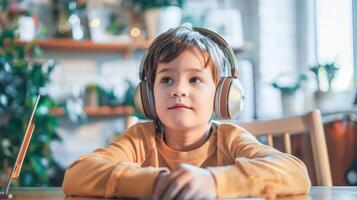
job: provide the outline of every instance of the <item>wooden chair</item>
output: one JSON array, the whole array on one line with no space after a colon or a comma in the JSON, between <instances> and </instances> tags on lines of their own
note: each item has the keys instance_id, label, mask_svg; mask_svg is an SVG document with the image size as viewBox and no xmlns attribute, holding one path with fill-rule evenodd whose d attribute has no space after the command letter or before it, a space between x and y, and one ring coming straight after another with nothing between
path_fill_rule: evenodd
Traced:
<instances>
[{"instance_id":1,"label":"wooden chair","mask_svg":"<svg viewBox=\"0 0 357 200\"><path fill-rule=\"evenodd\" d=\"M284 151L287 153L291 153L291 147L290 134L301 133L309 133L311 141L313 157L316 173L317 181L317 185L322 186L332 186L332 181L328 155L324 132L322 123L321 119L321 115L319 110L315 110L302 116L296 116L278 119L270 120L259 121L249 122L240 122L233 120L227 121L231 123L237 124L256 136L267 136L268 145L273 146L273 136L279 136L283 135L284 141Z\"/></svg>"}]
</instances>

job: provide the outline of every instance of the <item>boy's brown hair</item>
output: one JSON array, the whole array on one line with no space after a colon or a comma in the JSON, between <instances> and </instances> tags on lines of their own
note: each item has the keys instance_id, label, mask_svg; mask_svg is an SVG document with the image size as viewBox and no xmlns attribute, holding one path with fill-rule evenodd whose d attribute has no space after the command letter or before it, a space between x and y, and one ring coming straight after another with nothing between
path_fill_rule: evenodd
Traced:
<instances>
[{"instance_id":1,"label":"boy's brown hair","mask_svg":"<svg viewBox=\"0 0 357 200\"><path fill-rule=\"evenodd\" d=\"M184 24L176 28L170 29L157 37L150 46L143 64L144 69L143 73L145 73L146 79L151 87L153 86L155 80L156 70L159 63L169 63L180 55L183 51L188 50L195 48L199 50L202 54L202 56L205 60L205 67L210 66L212 71L212 76L216 84L217 84L221 76L225 75L229 72L229 68L228 61L224 54L218 45L209 38L205 36L194 30L190 24ZM204 55L208 53L208 56Z\"/></svg>"}]
</instances>

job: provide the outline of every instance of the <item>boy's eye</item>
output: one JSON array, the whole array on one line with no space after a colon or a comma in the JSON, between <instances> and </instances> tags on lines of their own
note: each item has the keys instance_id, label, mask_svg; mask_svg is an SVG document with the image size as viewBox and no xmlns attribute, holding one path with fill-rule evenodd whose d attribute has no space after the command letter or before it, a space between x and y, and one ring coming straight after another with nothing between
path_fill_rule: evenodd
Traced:
<instances>
[{"instance_id":1,"label":"boy's eye","mask_svg":"<svg viewBox=\"0 0 357 200\"><path fill-rule=\"evenodd\" d=\"M172 84L173 83L173 79L169 77L164 77L160 79L160 83L167 84Z\"/></svg>"},{"instance_id":2,"label":"boy's eye","mask_svg":"<svg viewBox=\"0 0 357 200\"><path fill-rule=\"evenodd\" d=\"M190 78L189 82L194 84L202 82L198 77L194 77Z\"/></svg>"}]
</instances>

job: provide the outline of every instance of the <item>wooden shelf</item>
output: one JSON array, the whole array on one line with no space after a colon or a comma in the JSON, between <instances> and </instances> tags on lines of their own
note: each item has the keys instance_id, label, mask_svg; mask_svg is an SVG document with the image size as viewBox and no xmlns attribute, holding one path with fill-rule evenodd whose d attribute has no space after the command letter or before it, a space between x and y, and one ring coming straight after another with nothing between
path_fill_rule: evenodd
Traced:
<instances>
[{"instance_id":1,"label":"wooden shelf","mask_svg":"<svg viewBox=\"0 0 357 200\"><path fill-rule=\"evenodd\" d=\"M134 112L134 108L131 106L122 106L112 107L106 106L103 106L99 107L85 107L84 109L85 113L89 116L97 116L101 117L110 116L125 116L132 115ZM64 110L61 108L54 108L52 111L52 113L56 116L60 116L64 115Z\"/></svg>"},{"instance_id":2,"label":"wooden shelf","mask_svg":"<svg viewBox=\"0 0 357 200\"><path fill-rule=\"evenodd\" d=\"M136 49L145 49L149 47L151 41L141 40L134 40L131 42L118 42L96 43L89 40L82 40L76 41L71 39L65 38L53 38L55 39L37 40L33 42L38 45L45 50L56 50L73 51L96 52L129 52ZM17 43L22 44L27 44L27 42L18 41Z\"/></svg>"},{"instance_id":3,"label":"wooden shelf","mask_svg":"<svg viewBox=\"0 0 357 200\"><path fill-rule=\"evenodd\" d=\"M130 54L133 50L138 49L147 49L150 45L152 41L146 40L135 40L128 42L107 42L97 43L87 39L85 40L80 40L76 41L69 38L51 38L53 39L39 40L35 40L34 43L38 45L44 50L67 51L93 52L120 52ZM237 48L233 48L234 53L241 53L241 52L252 48L252 44L248 42L244 46ZM18 44L26 45L29 42L17 41Z\"/></svg>"}]
</instances>

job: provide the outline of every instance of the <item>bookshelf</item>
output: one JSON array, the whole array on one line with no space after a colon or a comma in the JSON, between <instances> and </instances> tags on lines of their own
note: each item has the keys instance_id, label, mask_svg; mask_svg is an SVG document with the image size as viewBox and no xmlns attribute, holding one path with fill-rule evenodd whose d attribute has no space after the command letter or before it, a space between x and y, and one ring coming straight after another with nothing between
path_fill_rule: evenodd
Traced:
<instances>
[{"instance_id":1,"label":"bookshelf","mask_svg":"<svg viewBox=\"0 0 357 200\"><path fill-rule=\"evenodd\" d=\"M114 107L106 106L103 106L99 107L86 107L84 108L84 112L89 116L97 117L116 116L128 116L134 114L134 108L131 106L118 106ZM55 108L51 111L54 115L59 117L64 115L64 109L60 108Z\"/></svg>"}]
</instances>

